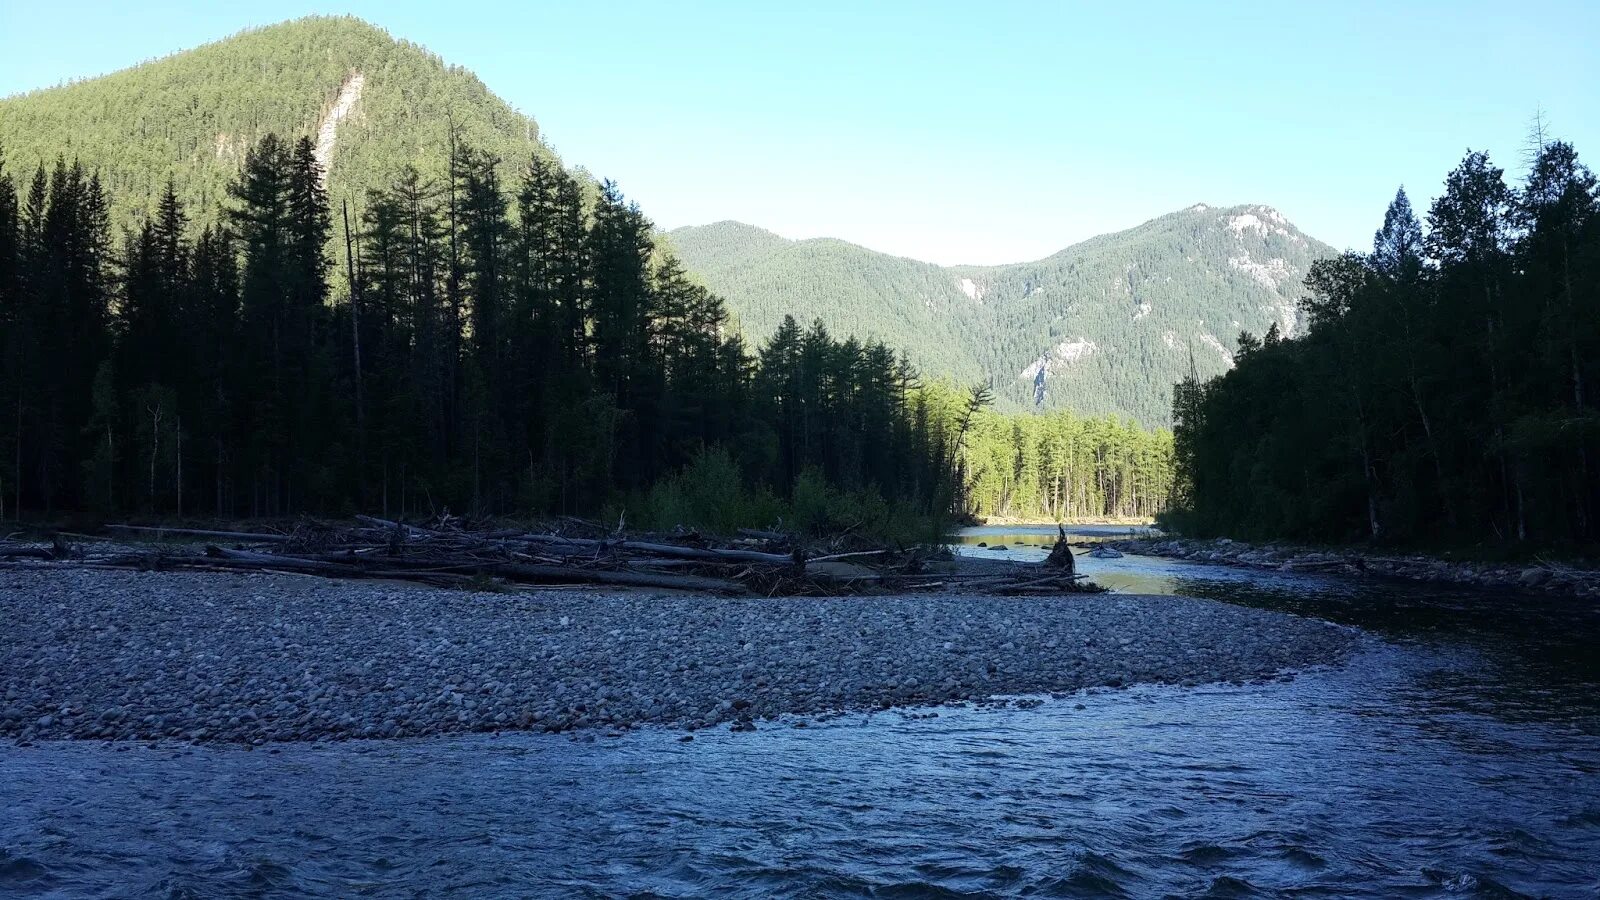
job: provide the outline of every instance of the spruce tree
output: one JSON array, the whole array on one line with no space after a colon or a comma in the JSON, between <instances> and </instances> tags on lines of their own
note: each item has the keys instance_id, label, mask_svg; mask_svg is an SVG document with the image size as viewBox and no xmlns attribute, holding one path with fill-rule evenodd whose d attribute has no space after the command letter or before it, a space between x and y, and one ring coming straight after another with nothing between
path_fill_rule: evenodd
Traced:
<instances>
[{"instance_id":1,"label":"spruce tree","mask_svg":"<svg viewBox=\"0 0 1600 900\"><path fill-rule=\"evenodd\" d=\"M1386 212L1382 228L1376 234L1374 240L1373 262L1378 270L1398 279L1414 278L1421 269L1422 232L1420 223L1413 212L1403 187L1398 190L1394 199Z\"/></svg>"},{"instance_id":2,"label":"spruce tree","mask_svg":"<svg viewBox=\"0 0 1600 900\"><path fill-rule=\"evenodd\" d=\"M0 519L4 519L8 509L20 518L20 486L18 456L20 448L20 413L22 406L27 344L33 339L22 305L22 238L19 201L14 180L6 165L4 148L0 146L0 424L0 432L8 437L0 442Z\"/></svg>"}]
</instances>

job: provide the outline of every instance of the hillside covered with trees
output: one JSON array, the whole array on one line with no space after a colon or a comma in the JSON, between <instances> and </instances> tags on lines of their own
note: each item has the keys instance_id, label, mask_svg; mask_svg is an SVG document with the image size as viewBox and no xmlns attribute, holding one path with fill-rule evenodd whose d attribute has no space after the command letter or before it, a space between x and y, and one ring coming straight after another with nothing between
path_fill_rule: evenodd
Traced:
<instances>
[{"instance_id":1,"label":"hillside covered with trees","mask_svg":"<svg viewBox=\"0 0 1600 900\"><path fill-rule=\"evenodd\" d=\"M789 522L806 527L862 524L901 534L907 523L937 524L958 510L1036 516L1150 514L1164 495L1163 439L1111 421L1004 417L982 412L987 394L922 383L909 363L879 341L837 340L820 320L805 329L788 317L755 355L729 327L723 304L652 243L649 221L608 182L591 207L574 177L536 153L518 173L459 137L442 183L404 167L387 187L370 191L355 222L330 205L309 137L289 143L269 133L248 154L216 225L195 226L175 190L167 192L137 230L116 241L109 226L109 198L97 175L63 159L20 181L0 162L0 397L6 412L0 497L11 511L251 516L371 509L401 515L452 509L477 513L592 512L616 503L663 522ZM348 286L336 296L329 275L342 264ZM332 237L346 246L342 261L325 252Z\"/></svg>"},{"instance_id":2,"label":"hillside covered with trees","mask_svg":"<svg viewBox=\"0 0 1600 900\"><path fill-rule=\"evenodd\" d=\"M1303 335L1242 336L1237 368L1216 379L1186 381L1175 392L1178 521L1197 535L1498 545L1593 546L1600 535L1600 402L1600 199L1595 178L1571 145L1534 133L1525 182L1513 187L1485 153L1467 153L1420 220L1401 190L1385 215L1371 254L1349 253L1313 266L1303 309L1310 327Z\"/></svg>"},{"instance_id":3,"label":"hillside covered with trees","mask_svg":"<svg viewBox=\"0 0 1600 900\"><path fill-rule=\"evenodd\" d=\"M973 406L958 401L932 405L907 365L881 344L834 340L820 323L805 332L790 320L755 359L727 328L723 304L652 246L650 222L609 183L589 209L574 178L536 153L517 171L457 136L445 181L403 167L385 189L370 191L338 262L325 252L336 225L309 137L287 142L270 133L248 152L217 226L194 227L176 192L168 192L138 230L117 241L109 230L109 195L96 174L64 159L20 181L0 168L0 396L7 412L5 496L13 510L279 515L308 511L594 511L619 498L640 497L698 457L716 450L737 463L732 481L783 500L799 488L861 496L858 508L940 519L957 501L955 450ZM328 276L342 263L351 288L333 297Z\"/></svg>"},{"instance_id":4,"label":"hillside covered with trees","mask_svg":"<svg viewBox=\"0 0 1600 900\"><path fill-rule=\"evenodd\" d=\"M941 266L882 254L842 241L826 239L798 243L738 222L722 222L711 225L673 230L666 238L692 272L728 301L738 324L747 335L769 334L787 315L822 318L842 330L872 336L905 350L930 372L970 383L985 376L978 349L962 327L961 311L967 302Z\"/></svg>"},{"instance_id":5,"label":"hillside covered with trees","mask_svg":"<svg viewBox=\"0 0 1600 900\"><path fill-rule=\"evenodd\" d=\"M532 119L509 107L470 72L354 17L310 17L254 30L106 76L0 99L0 145L5 145L12 171L25 175L63 155L98 175L108 199L113 232L132 226L158 204L170 181L187 213L198 225L215 224L227 198L227 190L252 148L267 134L312 137L334 202L362 200L369 189L385 187L403 166L414 166L424 178L442 179L448 164L448 136L452 128L467 143L504 160L525 160L531 153L553 158ZM342 97L349 104L333 122Z\"/></svg>"},{"instance_id":6,"label":"hillside covered with trees","mask_svg":"<svg viewBox=\"0 0 1600 900\"><path fill-rule=\"evenodd\" d=\"M873 318L830 299L851 266L790 275L817 290L794 314L763 320L761 334L735 327L725 303L673 258L648 220L611 185L564 166L538 141L536 129L466 73L355 18L312 18L261 29L109 76L0 101L0 511L12 513L268 516L307 512L629 513L663 524L824 524L832 516L899 533L967 511L1029 516L1147 514L1158 504L1160 438L1114 420L1017 421L984 410L989 391L954 386L977 381L978 367L941 352L924 361L871 334ZM939 346L964 346L952 330Z\"/></svg>"},{"instance_id":7,"label":"hillside covered with trees","mask_svg":"<svg viewBox=\"0 0 1600 900\"><path fill-rule=\"evenodd\" d=\"M1335 255L1332 248L1303 234L1277 211L1263 205L1216 208L1198 204L1125 231L1090 239L1037 262L991 267L942 267L878 253L834 239L792 241L735 221L675 230L668 237L687 265L725 298L746 332L760 334L796 309L849 324L853 331L895 343L936 372L989 379L1001 410L1066 409L1082 414L1126 414L1149 426L1168 423L1170 386L1194 368L1203 375L1218 375L1232 365L1233 338L1241 329L1263 334L1274 322L1284 334L1299 328L1297 306L1303 278L1313 261Z\"/></svg>"}]
</instances>

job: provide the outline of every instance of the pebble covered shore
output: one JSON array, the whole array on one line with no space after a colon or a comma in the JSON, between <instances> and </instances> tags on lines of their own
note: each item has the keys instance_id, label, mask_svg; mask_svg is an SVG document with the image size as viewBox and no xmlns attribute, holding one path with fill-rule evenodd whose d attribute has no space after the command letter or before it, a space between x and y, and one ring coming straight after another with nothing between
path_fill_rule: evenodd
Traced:
<instances>
[{"instance_id":1,"label":"pebble covered shore","mask_svg":"<svg viewBox=\"0 0 1600 900\"><path fill-rule=\"evenodd\" d=\"M933 594L881 597L742 599L571 591L489 594L283 576L62 570L0 574L0 736L22 741L80 739L245 743L406 737L469 731L620 729L644 725L757 729L840 711L956 702L1146 682L1195 683L1258 678L1340 659L1356 640L1353 631L1310 619L1197 599L1108 595L1026 598Z\"/></svg>"}]
</instances>

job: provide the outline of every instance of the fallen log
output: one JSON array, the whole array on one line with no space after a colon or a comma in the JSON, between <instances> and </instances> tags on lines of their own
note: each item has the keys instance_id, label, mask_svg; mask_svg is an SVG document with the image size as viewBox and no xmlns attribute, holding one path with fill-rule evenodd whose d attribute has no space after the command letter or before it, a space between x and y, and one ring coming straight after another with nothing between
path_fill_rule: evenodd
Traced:
<instances>
[{"instance_id":1,"label":"fallen log","mask_svg":"<svg viewBox=\"0 0 1600 900\"><path fill-rule=\"evenodd\" d=\"M205 559L210 562L223 561L259 567L268 567L339 576L363 575L362 568L317 560L288 556L230 549L207 545Z\"/></svg>"},{"instance_id":2,"label":"fallen log","mask_svg":"<svg viewBox=\"0 0 1600 900\"><path fill-rule=\"evenodd\" d=\"M808 560L808 562L820 562L837 560L849 558L872 556L879 556L887 554L889 550L880 549L874 550L840 553L816 557Z\"/></svg>"},{"instance_id":3,"label":"fallen log","mask_svg":"<svg viewBox=\"0 0 1600 900\"><path fill-rule=\"evenodd\" d=\"M421 563L415 567L396 567L395 560L383 560L388 569L375 570L316 559L309 559L207 547L207 561L233 563L241 566L284 569L336 577L356 577L423 578L439 575L472 573L498 576L515 581L607 584L730 593L742 593L743 586L733 581L692 575L589 569L570 566L490 562Z\"/></svg>"},{"instance_id":4,"label":"fallen log","mask_svg":"<svg viewBox=\"0 0 1600 900\"><path fill-rule=\"evenodd\" d=\"M442 533L398 522L365 515L357 514L355 518L370 525L389 531L402 531L411 537L444 537Z\"/></svg>"},{"instance_id":5,"label":"fallen log","mask_svg":"<svg viewBox=\"0 0 1600 900\"><path fill-rule=\"evenodd\" d=\"M1082 576L1074 576L1054 575L1047 577L1023 581L1014 581L1010 583L996 586L996 591L1009 591L1031 589L1046 586L1060 586L1071 592L1076 589L1075 579Z\"/></svg>"},{"instance_id":6,"label":"fallen log","mask_svg":"<svg viewBox=\"0 0 1600 900\"><path fill-rule=\"evenodd\" d=\"M588 569L560 566L525 564L496 564L485 568L486 572L519 581L553 581L559 583L594 583L737 594L746 592L744 586L735 581L697 576L610 570Z\"/></svg>"},{"instance_id":7,"label":"fallen log","mask_svg":"<svg viewBox=\"0 0 1600 900\"><path fill-rule=\"evenodd\" d=\"M203 556L156 546L140 551L109 554L0 541L0 568L78 564L148 570L172 569L267 572L329 578L403 580L437 585L488 588L487 578L504 583L618 586L738 595L836 595L900 590L963 589L999 593L1067 593L1093 589L1077 583L1069 551L1056 554L1063 567L1025 565L1002 571L952 572L953 565L930 561L926 551L795 543L793 553L750 549L751 541L720 542L691 532L583 537L472 524L446 516L419 526L364 514L343 525L307 519L286 534L126 525L116 527L132 533L213 539Z\"/></svg>"},{"instance_id":8,"label":"fallen log","mask_svg":"<svg viewBox=\"0 0 1600 900\"><path fill-rule=\"evenodd\" d=\"M140 526L121 524L112 524L104 526L112 530L169 535L217 538L245 542L286 543L293 539L290 536L270 533L236 532L154 526Z\"/></svg>"},{"instance_id":9,"label":"fallen log","mask_svg":"<svg viewBox=\"0 0 1600 900\"><path fill-rule=\"evenodd\" d=\"M556 535L526 534L519 538L530 543L603 550L612 548L671 557L702 560L758 562L775 565L791 565L797 561L793 555L748 550L703 548L627 540L609 541L594 539L573 538Z\"/></svg>"},{"instance_id":10,"label":"fallen log","mask_svg":"<svg viewBox=\"0 0 1600 900\"><path fill-rule=\"evenodd\" d=\"M782 532L777 531L746 528L738 528L737 533L742 536L769 541L786 541L791 540L792 536Z\"/></svg>"}]
</instances>

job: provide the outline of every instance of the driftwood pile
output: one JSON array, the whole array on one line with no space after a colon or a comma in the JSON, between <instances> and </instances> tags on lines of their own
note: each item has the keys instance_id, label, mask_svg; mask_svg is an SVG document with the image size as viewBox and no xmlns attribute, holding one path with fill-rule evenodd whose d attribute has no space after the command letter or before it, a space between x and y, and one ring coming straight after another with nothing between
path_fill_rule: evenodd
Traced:
<instances>
[{"instance_id":1,"label":"driftwood pile","mask_svg":"<svg viewBox=\"0 0 1600 900\"><path fill-rule=\"evenodd\" d=\"M0 567L13 568L52 565L132 569L284 572L332 578L404 580L449 587L493 590L522 585L592 585L680 590L735 595L832 595L952 589L1011 594L1045 594L1099 590L1067 566L1019 566L997 574L960 572L937 551L804 542L780 532L743 530L736 539L717 541L692 533L626 536L574 518L546 530L469 523L449 516L421 525L358 515L351 524L304 521L281 533L124 525L105 526L124 544L73 544L58 536L53 545L0 542Z\"/></svg>"}]
</instances>

